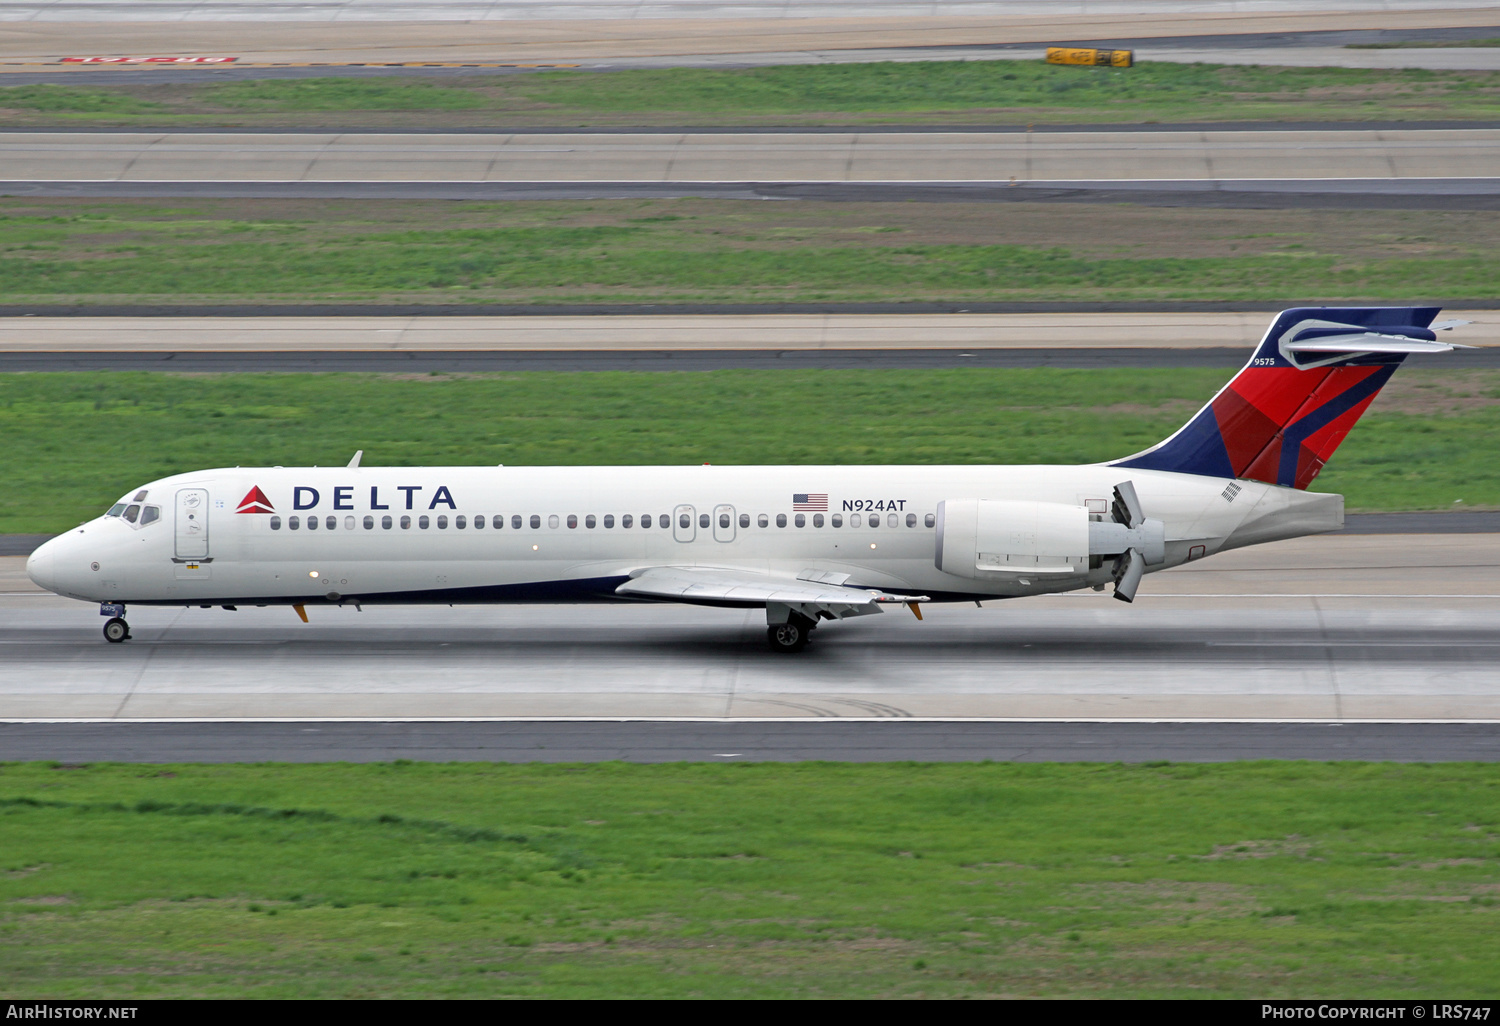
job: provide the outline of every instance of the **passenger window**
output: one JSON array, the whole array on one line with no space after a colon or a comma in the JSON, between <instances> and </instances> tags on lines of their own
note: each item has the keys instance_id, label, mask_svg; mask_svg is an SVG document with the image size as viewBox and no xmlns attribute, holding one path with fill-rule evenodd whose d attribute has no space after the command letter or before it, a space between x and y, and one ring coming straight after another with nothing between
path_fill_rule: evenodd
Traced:
<instances>
[{"instance_id":1,"label":"passenger window","mask_svg":"<svg viewBox=\"0 0 1500 1026\"><path fill-rule=\"evenodd\" d=\"M578 525L578 519L577 515L569 514L566 519L567 527L570 529L576 529Z\"/></svg>"},{"instance_id":2,"label":"passenger window","mask_svg":"<svg viewBox=\"0 0 1500 1026\"><path fill-rule=\"evenodd\" d=\"M148 491L143 489L136 493L132 501L136 503L144 502L148 495Z\"/></svg>"},{"instance_id":3,"label":"passenger window","mask_svg":"<svg viewBox=\"0 0 1500 1026\"><path fill-rule=\"evenodd\" d=\"M548 525L549 529L554 529L558 528L560 524L560 520L558 515L553 514L548 516Z\"/></svg>"},{"instance_id":4,"label":"passenger window","mask_svg":"<svg viewBox=\"0 0 1500 1026\"><path fill-rule=\"evenodd\" d=\"M800 513L795 515L794 521L795 527L802 528L806 526L806 519L805 515Z\"/></svg>"},{"instance_id":5,"label":"passenger window","mask_svg":"<svg viewBox=\"0 0 1500 1026\"><path fill-rule=\"evenodd\" d=\"M344 518L344 528L347 530L354 530L356 525L355 516L349 515Z\"/></svg>"},{"instance_id":6,"label":"passenger window","mask_svg":"<svg viewBox=\"0 0 1500 1026\"><path fill-rule=\"evenodd\" d=\"M915 528L917 524L917 516L913 513L908 513L905 519L907 528Z\"/></svg>"},{"instance_id":7,"label":"passenger window","mask_svg":"<svg viewBox=\"0 0 1500 1026\"><path fill-rule=\"evenodd\" d=\"M337 517L330 515L326 517L325 525L328 530L334 530L337 526Z\"/></svg>"},{"instance_id":8,"label":"passenger window","mask_svg":"<svg viewBox=\"0 0 1500 1026\"><path fill-rule=\"evenodd\" d=\"M843 525L843 519L841 514L834 514L831 518L831 526L835 528L841 528Z\"/></svg>"},{"instance_id":9,"label":"passenger window","mask_svg":"<svg viewBox=\"0 0 1500 1026\"><path fill-rule=\"evenodd\" d=\"M454 520L454 525L456 529L465 529L467 525L467 518L463 515L457 515ZM476 518L476 523L482 523L482 518Z\"/></svg>"},{"instance_id":10,"label":"passenger window","mask_svg":"<svg viewBox=\"0 0 1500 1026\"><path fill-rule=\"evenodd\" d=\"M621 522L621 527L627 529L633 527L633 518L631 514L622 515Z\"/></svg>"},{"instance_id":11,"label":"passenger window","mask_svg":"<svg viewBox=\"0 0 1500 1026\"><path fill-rule=\"evenodd\" d=\"M436 525L438 529L445 530L447 529L449 524L448 517L445 515L439 515L436 519Z\"/></svg>"},{"instance_id":12,"label":"passenger window","mask_svg":"<svg viewBox=\"0 0 1500 1026\"><path fill-rule=\"evenodd\" d=\"M664 513L658 516L658 526L664 529L670 528L670 517Z\"/></svg>"},{"instance_id":13,"label":"passenger window","mask_svg":"<svg viewBox=\"0 0 1500 1026\"><path fill-rule=\"evenodd\" d=\"M319 526L319 522L317 516L309 516L306 520L306 525L308 530L317 530Z\"/></svg>"},{"instance_id":14,"label":"passenger window","mask_svg":"<svg viewBox=\"0 0 1500 1026\"><path fill-rule=\"evenodd\" d=\"M761 528L766 528L769 523L768 516L765 514L759 514L757 517L757 526Z\"/></svg>"},{"instance_id":15,"label":"passenger window","mask_svg":"<svg viewBox=\"0 0 1500 1026\"><path fill-rule=\"evenodd\" d=\"M691 527L691 519L689 514L684 513L679 516L679 526L684 529Z\"/></svg>"},{"instance_id":16,"label":"passenger window","mask_svg":"<svg viewBox=\"0 0 1500 1026\"><path fill-rule=\"evenodd\" d=\"M126 507L126 503L117 503L109 509L105 515L111 517L119 517Z\"/></svg>"},{"instance_id":17,"label":"passenger window","mask_svg":"<svg viewBox=\"0 0 1500 1026\"><path fill-rule=\"evenodd\" d=\"M787 526L787 516L784 514L776 514L776 526L779 528L783 528Z\"/></svg>"},{"instance_id":18,"label":"passenger window","mask_svg":"<svg viewBox=\"0 0 1500 1026\"><path fill-rule=\"evenodd\" d=\"M889 513L887 516L887 526L891 528L895 528L899 526L899 519L897 513Z\"/></svg>"},{"instance_id":19,"label":"passenger window","mask_svg":"<svg viewBox=\"0 0 1500 1026\"><path fill-rule=\"evenodd\" d=\"M540 529L541 525L541 519L539 515L531 515L529 519L529 525L532 530Z\"/></svg>"},{"instance_id":20,"label":"passenger window","mask_svg":"<svg viewBox=\"0 0 1500 1026\"><path fill-rule=\"evenodd\" d=\"M300 518L294 515L288 518L288 529L294 531L298 530L300 526Z\"/></svg>"},{"instance_id":21,"label":"passenger window","mask_svg":"<svg viewBox=\"0 0 1500 1026\"><path fill-rule=\"evenodd\" d=\"M615 519L613 515L605 515L602 522L605 529L612 529L615 525Z\"/></svg>"},{"instance_id":22,"label":"passenger window","mask_svg":"<svg viewBox=\"0 0 1500 1026\"><path fill-rule=\"evenodd\" d=\"M878 514L872 513L868 516L869 527L878 528L880 525L880 518Z\"/></svg>"},{"instance_id":23,"label":"passenger window","mask_svg":"<svg viewBox=\"0 0 1500 1026\"><path fill-rule=\"evenodd\" d=\"M519 515L513 515L511 519L511 525L512 529L520 529L522 526L522 517Z\"/></svg>"},{"instance_id":24,"label":"passenger window","mask_svg":"<svg viewBox=\"0 0 1500 1026\"><path fill-rule=\"evenodd\" d=\"M824 516L821 514L814 514L813 519L813 526L816 528L822 528L824 525Z\"/></svg>"},{"instance_id":25,"label":"passenger window","mask_svg":"<svg viewBox=\"0 0 1500 1026\"><path fill-rule=\"evenodd\" d=\"M418 525L420 529L425 530L429 529L430 525L430 517L423 515L418 518Z\"/></svg>"},{"instance_id":26,"label":"passenger window","mask_svg":"<svg viewBox=\"0 0 1500 1026\"><path fill-rule=\"evenodd\" d=\"M927 513L924 518L924 523L927 528L931 528L935 526L935 515L932 513Z\"/></svg>"},{"instance_id":27,"label":"passenger window","mask_svg":"<svg viewBox=\"0 0 1500 1026\"><path fill-rule=\"evenodd\" d=\"M848 521L849 528L857 528L861 526L862 518L860 514L856 513L851 515Z\"/></svg>"},{"instance_id":28,"label":"passenger window","mask_svg":"<svg viewBox=\"0 0 1500 1026\"><path fill-rule=\"evenodd\" d=\"M731 516L727 513L721 513L719 519L719 528L726 529L731 526Z\"/></svg>"},{"instance_id":29,"label":"passenger window","mask_svg":"<svg viewBox=\"0 0 1500 1026\"><path fill-rule=\"evenodd\" d=\"M749 528L750 524L750 516L746 513L741 513L738 518L739 528Z\"/></svg>"},{"instance_id":30,"label":"passenger window","mask_svg":"<svg viewBox=\"0 0 1500 1026\"><path fill-rule=\"evenodd\" d=\"M585 521L585 525L587 529L595 529L597 522L595 515L587 515Z\"/></svg>"},{"instance_id":31,"label":"passenger window","mask_svg":"<svg viewBox=\"0 0 1500 1026\"><path fill-rule=\"evenodd\" d=\"M141 507L132 503L125 511L123 516L126 521L133 524L136 523L139 516Z\"/></svg>"},{"instance_id":32,"label":"passenger window","mask_svg":"<svg viewBox=\"0 0 1500 1026\"><path fill-rule=\"evenodd\" d=\"M269 525L271 530L280 530L282 526L282 522L280 516L273 516L270 518Z\"/></svg>"},{"instance_id":33,"label":"passenger window","mask_svg":"<svg viewBox=\"0 0 1500 1026\"><path fill-rule=\"evenodd\" d=\"M153 523L160 519L160 508L156 506L148 506L143 507L141 519L141 526Z\"/></svg>"},{"instance_id":34,"label":"passenger window","mask_svg":"<svg viewBox=\"0 0 1500 1026\"><path fill-rule=\"evenodd\" d=\"M393 526L393 518L389 515L384 515L381 520L381 528L384 530L390 530Z\"/></svg>"},{"instance_id":35,"label":"passenger window","mask_svg":"<svg viewBox=\"0 0 1500 1026\"><path fill-rule=\"evenodd\" d=\"M710 527L710 514L704 513L699 515L699 528L706 529Z\"/></svg>"},{"instance_id":36,"label":"passenger window","mask_svg":"<svg viewBox=\"0 0 1500 1026\"><path fill-rule=\"evenodd\" d=\"M649 529L652 525L652 517L649 513L641 516L641 525L643 529Z\"/></svg>"},{"instance_id":37,"label":"passenger window","mask_svg":"<svg viewBox=\"0 0 1500 1026\"><path fill-rule=\"evenodd\" d=\"M491 522L494 529L502 529L504 525L504 519L503 515L494 515Z\"/></svg>"},{"instance_id":38,"label":"passenger window","mask_svg":"<svg viewBox=\"0 0 1500 1026\"><path fill-rule=\"evenodd\" d=\"M412 517L404 515L400 519L400 525L401 529L406 530L410 529L412 525Z\"/></svg>"},{"instance_id":39,"label":"passenger window","mask_svg":"<svg viewBox=\"0 0 1500 1026\"><path fill-rule=\"evenodd\" d=\"M363 527L366 531L375 529L375 521L373 516L366 515L363 519Z\"/></svg>"}]
</instances>

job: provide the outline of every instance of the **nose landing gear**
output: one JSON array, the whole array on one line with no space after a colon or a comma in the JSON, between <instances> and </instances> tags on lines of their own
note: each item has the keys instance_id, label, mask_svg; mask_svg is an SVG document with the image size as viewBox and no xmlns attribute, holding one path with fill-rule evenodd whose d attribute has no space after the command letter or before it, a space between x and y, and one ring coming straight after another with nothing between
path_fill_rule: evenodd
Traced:
<instances>
[{"instance_id":1,"label":"nose landing gear","mask_svg":"<svg viewBox=\"0 0 1500 1026\"><path fill-rule=\"evenodd\" d=\"M103 628L103 633L106 640L111 643L120 643L130 638L129 626L124 618L125 608L124 604L118 603L102 603L100 607L100 615L109 617Z\"/></svg>"}]
</instances>

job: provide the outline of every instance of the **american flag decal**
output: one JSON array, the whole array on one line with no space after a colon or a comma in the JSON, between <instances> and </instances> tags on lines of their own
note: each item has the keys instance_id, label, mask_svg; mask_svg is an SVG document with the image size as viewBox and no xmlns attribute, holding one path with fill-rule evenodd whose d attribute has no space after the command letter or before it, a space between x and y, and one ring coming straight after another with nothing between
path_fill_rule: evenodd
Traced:
<instances>
[{"instance_id":1,"label":"american flag decal","mask_svg":"<svg viewBox=\"0 0 1500 1026\"><path fill-rule=\"evenodd\" d=\"M824 512L828 510L828 493L795 493L793 497L793 511Z\"/></svg>"}]
</instances>

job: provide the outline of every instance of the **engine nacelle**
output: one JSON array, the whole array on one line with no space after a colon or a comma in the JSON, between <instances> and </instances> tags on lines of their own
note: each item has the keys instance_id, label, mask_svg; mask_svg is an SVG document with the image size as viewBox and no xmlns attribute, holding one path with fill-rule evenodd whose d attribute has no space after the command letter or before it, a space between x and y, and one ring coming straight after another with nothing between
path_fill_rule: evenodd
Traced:
<instances>
[{"instance_id":1,"label":"engine nacelle","mask_svg":"<svg viewBox=\"0 0 1500 1026\"><path fill-rule=\"evenodd\" d=\"M1023 577L1047 580L1086 575L1090 564L1090 518L1086 507L1056 503L1012 500L950 499L937 504L935 564L940 571L967 578L1003 580Z\"/></svg>"}]
</instances>

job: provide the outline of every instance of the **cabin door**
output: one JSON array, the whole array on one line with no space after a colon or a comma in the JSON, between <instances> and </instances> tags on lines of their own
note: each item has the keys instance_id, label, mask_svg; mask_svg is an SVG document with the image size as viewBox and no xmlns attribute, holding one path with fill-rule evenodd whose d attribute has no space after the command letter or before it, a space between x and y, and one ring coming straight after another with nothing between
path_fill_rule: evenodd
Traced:
<instances>
[{"instance_id":1,"label":"cabin door","mask_svg":"<svg viewBox=\"0 0 1500 1026\"><path fill-rule=\"evenodd\" d=\"M673 526L674 536L678 542L691 542L695 540L697 527L695 506L690 505L678 505L674 511L673 516Z\"/></svg>"},{"instance_id":2,"label":"cabin door","mask_svg":"<svg viewBox=\"0 0 1500 1026\"><path fill-rule=\"evenodd\" d=\"M207 558L209 554L209 495L207 490L199 488L180 489L176 494L175 511L175 554L178 559L194 560Z\"/></svg>"},{"instance_id":3,"label":"cabin door","mask_svg":"<svg viewBox=\"0 0 1500 1026\"><path fill-rule=\"evenodd\" d=\"M721 504L715 507L713 515L713 529L715 541L723 543L734 542L736 533L735 518L735 507Z\"/></svg>"}]
</instances>

